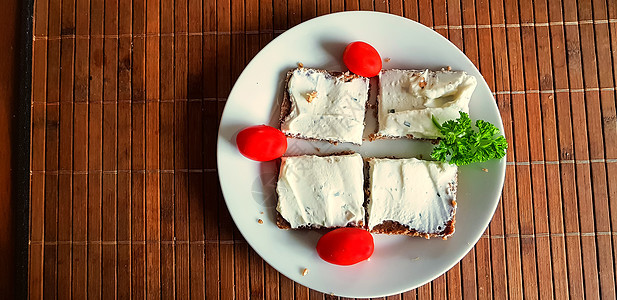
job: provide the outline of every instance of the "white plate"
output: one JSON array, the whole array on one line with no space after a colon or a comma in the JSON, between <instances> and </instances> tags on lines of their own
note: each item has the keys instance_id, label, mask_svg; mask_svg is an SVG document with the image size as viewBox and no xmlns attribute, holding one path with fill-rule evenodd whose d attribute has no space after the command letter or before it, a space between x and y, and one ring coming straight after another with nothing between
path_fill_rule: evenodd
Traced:
<instances>
[{"instance_id":1,"label":"white plate","mask_svg":"<svg viewBox=\"0 0 617 300\"><path fill-rule=\"evenodd\" d=\"M282 274L303 285L319 291L349 297L376 297L400 293L420 286L443 274L460 260L475 244L488 225L499 200L505 174L505 159L460 168L455 236L447 240L375 235L375 251L370 261L347 267L336 266L325 262L318 257L315 246L322 233L317 231L290 231L278 229L275 223L275 190L277 166L275 162L261 163L244 158L235 147L235 135L244 127L260 124L277 125L284 74L301 61L305 66L333 70L343 70L342 53L348 43L358 40L366 41L375 47L383 58L392 58L388 63L384 62L383 68L428 68L437 69L449 65L455 70L463 70L477 77L479 83L470 102L470 115L472 119L484 119L503 128L498 110L489 88L476 68L462 52L440 35L418 23L393 15L371 12L344 12L319 17L303 23L283 33L260 51L241 74L228 98L221 121L218 139L218 169L221 187L229 210L238 228L253 249ZM404 140L367 141L360 147L341 144L335 146L325 143L301 142L290 140L288 153L328 153L351 149L367 156L399 155L410 156L430 154L430 143ZM367 122L374 125L373 113L367 112ZM309 268L309 274L302 276L303 268ZM258 219L263 219L264 224L258 224Z\"/></svg>"}]
</instances>

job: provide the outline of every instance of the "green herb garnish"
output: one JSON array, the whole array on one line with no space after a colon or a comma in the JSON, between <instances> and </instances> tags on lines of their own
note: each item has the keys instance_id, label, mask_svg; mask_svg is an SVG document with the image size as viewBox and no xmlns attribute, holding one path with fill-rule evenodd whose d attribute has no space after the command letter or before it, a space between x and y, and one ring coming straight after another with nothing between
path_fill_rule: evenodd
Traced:
<instances>
[{"instance_id":1,"label":"green herb garnish","mask_svg":"<svg viewBox=\"0 0 617 300\"><path fill-rule=\"evenodd\" d=\"M477 120L475 125L479 131L472 129L471 120L467 113L461 111L459 119L447 121L440 125L436 118L432 115L432 120L443 136L438 145L432 150L431 157L434 159L452 164L461 165L466 165L471 163L482 162L494 159L499 159L505 156L508 143L503 135L497 135L501 132L492 124L482 120Z\"/></svg>"}]
</instances>

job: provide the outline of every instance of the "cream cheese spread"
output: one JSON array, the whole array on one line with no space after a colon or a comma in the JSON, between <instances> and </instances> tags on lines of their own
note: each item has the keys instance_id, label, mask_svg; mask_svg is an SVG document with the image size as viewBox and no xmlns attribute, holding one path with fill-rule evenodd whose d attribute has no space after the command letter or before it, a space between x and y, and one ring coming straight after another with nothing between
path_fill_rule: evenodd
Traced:
<instances>
[{"instance_id":1,"label":"cream cheese spread","mask_svg":"<svg viewBox=\"0 0 617 300\"><path fill-rule=\"evenodd\" d=\"M364 126L365 106L368 98L369 80L363 77L358 77L347 81L345 75L335 76L320 70L304 68L298 68L293 71L288 81L287 89L291 103L290 112L281 125L281 129L285 134L306 138L325 140L336 142L349 142L361 145Z\"/></svg>"},{"instance_id":2,"label":"cream cheese spread","mask_svg":"<svg viewBox=\"0 0 617 300\"><path fill-rule=\"evenodd\" d=\"M373 159L369 161L369 182L370 196L367 210L369 230L385 221L395 221L407 227L420 233L441 233L455 214L456 206L457 166L446 163L412 159Z\"/></svg>"},{"instance_id":3,"label":"cream cheese spread","mask_svg":"<svg viewBox=\"0 0 617 300\"><path fill-rule=\"evenodd\" d=\"M441 136L439 130L432 122L431 116L434 115L440 123L460 117L459 111L468 112L468 103L477 84L476 78L462 71L454 71L442 70L438 71L424 70L403 70L393 69L381 71L379 78L378 121L379 125L378 136L395 137L406 137L410 135L416 138L434 139Z\"/></svg>"},{"instance_id":4,"label":"cream cheese spread","mask_svg":"<svg viewBox=\"0 0 617 300\"><path fill-rule=\"evenodd\" d=\"M311 155L292 157L283 157L277 187L278 201L277 210L285 220L289 222L292 228L297 228L302 226L311 227L343 227L351 223L358 225L363 224L365 212L363 205L364 201L363 182L363 160L359 154L321 157Z\"/></svg>"}]
</instances>

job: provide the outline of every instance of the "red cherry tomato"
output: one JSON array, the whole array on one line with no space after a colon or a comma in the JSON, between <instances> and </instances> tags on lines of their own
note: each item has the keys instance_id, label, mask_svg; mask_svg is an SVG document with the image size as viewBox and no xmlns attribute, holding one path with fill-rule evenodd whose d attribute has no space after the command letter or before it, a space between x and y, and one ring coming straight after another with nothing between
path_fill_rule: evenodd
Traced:
<instances>
[{"instance_id":1,"label":"red cherry tomato","mask_svg":"<svg viewBox=\"0 0 617 300\"><path fill-rule=\"evenodd\" d=\"M236 144L241 154L250 159L258 161L269 161L282 156L285 152L287 148L287 141L285 136L279 129L265 125L258 125L246 128L239 132L236 138Z\"/></svg>"},{"instance_id":2,"label":"red cherry tomato","mask_svg":"<svg viewBox=\"0 0 617 300\"><path fill-rule=\"evenodd\" d=\"M368 231L357 228L340 228L329 232L320 238L317 244L316 249L320 257L327 262L338 265L352 265L370 258L374 251L374 243L372 235Z\"/></svg>"},{"instance_id":3,"label":"red cherry tomato","mask_svg":"<svg viewBox=\"0 0 617 300\"><path fill-rule=\"evenodd\" d=\"M348 69L355 74L366 77L372 77L378 75L382 67L382 61L380 56L376 49L369 44L361 41L357 41L349 44L346 47L343 54L343 60Z\"/></svg>"}]
</instances>

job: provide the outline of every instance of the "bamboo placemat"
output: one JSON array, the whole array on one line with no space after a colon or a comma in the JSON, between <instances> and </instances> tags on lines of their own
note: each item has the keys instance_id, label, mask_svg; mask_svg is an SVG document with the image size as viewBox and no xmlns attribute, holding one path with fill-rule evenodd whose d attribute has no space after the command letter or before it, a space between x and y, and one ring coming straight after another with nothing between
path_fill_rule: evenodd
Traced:
<instances>
[{"instance_id":1,"label":"bamboo placemat","mask_svg":"<svg viewBox=\"0 0 617 300\"><path fill-rule=\"evenodd\" d=\"M616 298L617 218L617 121L615 108L617 59L617 2L612 0L453 0L345 0L218 0L35 0L31 124L31 183L29 265L29 292L31 298L145 298L222 298L314 299L333 298L294 283L263 262L236 230L226 208L217 181L215 151L218 122L232 85L249 60L268 42L292 26L319 15L344 10L376 10L404 16L427 25L453 42L478 66L496 97L510 145L505 187L494 218L475 248L454 268L431 283L390 299L462 298Z\"/></svg>"}]
</instances>

